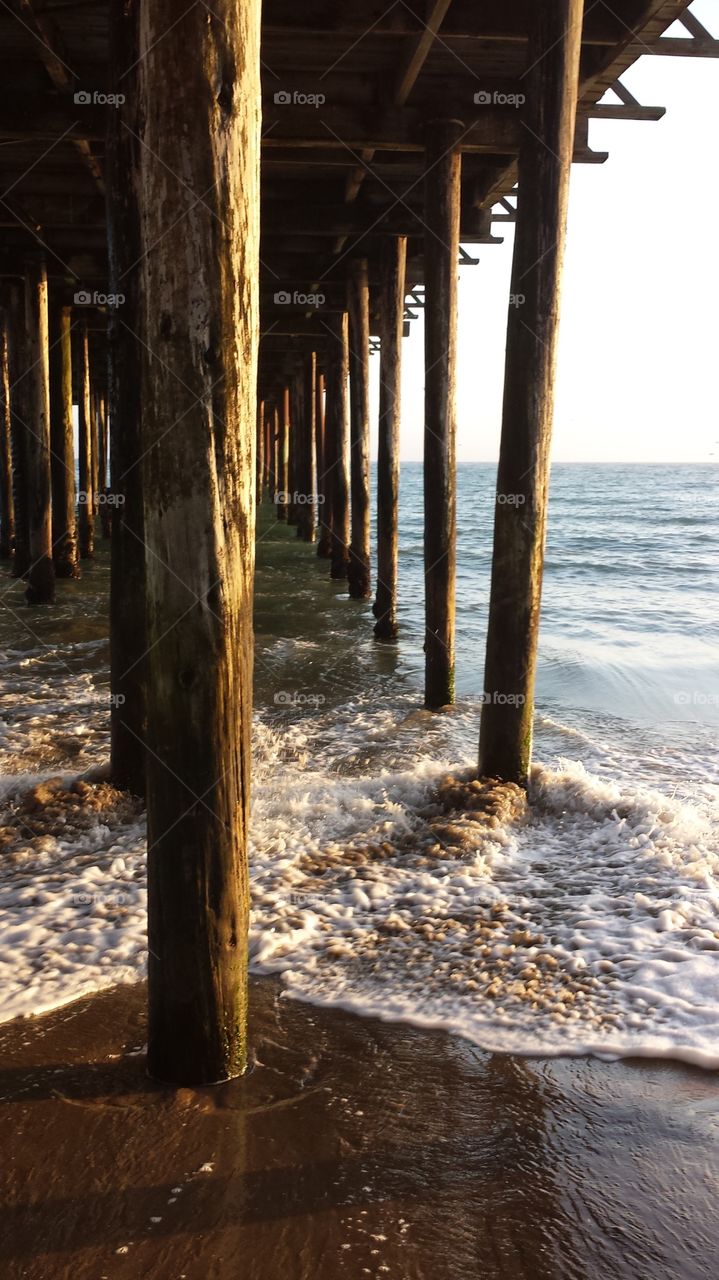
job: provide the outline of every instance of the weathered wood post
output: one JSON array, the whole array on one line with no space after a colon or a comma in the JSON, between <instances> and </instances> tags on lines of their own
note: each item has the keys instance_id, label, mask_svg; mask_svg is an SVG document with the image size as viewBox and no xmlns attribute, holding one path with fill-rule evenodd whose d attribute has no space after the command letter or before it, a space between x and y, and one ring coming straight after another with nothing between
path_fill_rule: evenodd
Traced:
<instances>
[{"instance_id":1,"label":"weathered wood post","mask_svg":"<svg viewBox=\"0 0 719 1280\"><path fill-rule=\"evenodd\" d=\"M145 673L148 644L145 607L145 541L141 459L143 446L141 430L142 322L139 279L140 245L140 219L136 186L130 179L139 164L137 105L137 80L140 0L110 0L110 75L112 92L124 93L125 103L109 111L106 150L107 215L111 293L124 300L110 311L108 319L108 400L110 420L110 463L113 501L110 560L111 775L114 785L143 797L145 793Z\"/></svg>"},{"instance_id":2,"label":"weathered wood post","mask_svg":"<svg viewBox=\"0 0 719 1280\"><path fill-rule=\"evenodd\" d=\"M332 516L330 577L338 580L346 578L349 558L350 524L349 495L349 421L347 388L349 353L348 348L348 316L346 311L328 316L327 325L330 334L327 357L327 396L325 442L325 482L329 481Z\"/></svg>"},{"instance_id":3,"label":"weathered wood post","mask_svg":"<svg viewBox=\"0 0 719 1280\"><path fill-rule=\"evenodd\" d=\"M12 462L11 445L12 423L10 367L9 352L9 327L7 310L3 305L0 309L0 559L9 559L13 551L15 534L14 523L14 506L12 486Z\"/></svg>"},{"instance_id":4,"label":"weathered wood post","mask_svg":"<svg viewBox=\"0 0 719 1280\"><path fill-rule=\"evenodd\" d=\"M369 291L367 259L360 259L351 264L348 277L350 410L351 543L349 552L348 579L350 597L361 599L369 598L371 593L370 546L370 471L369 444L370 420L369 375Z\"/></svg>"},{"instance_id":5,"label":"weathered wood post","mask_svg":"<svg viewBox=\"0 0 719 1280\"><path fill-rule=\"evenodd\" d=\"M277 519L284 522L288 521L289 493L289 450L290 428L290 390L288 385L283 388L281 410L278 416L278 476L277 480L278 490L276 509Z\"/></svg>"},{"instance_id":6,"label":"weathered wood post","mask_svg":"<svg viewBox=\"0 0 719 1280\"><path fill-rule=\"evenodd\" d=\"M332 523L331 478L327 470L326 400L326 376L324 371L318 368L316 390L317 423L316 434L318 533L317 554L319 558L329 559L331 555Z\"/></svg>"},{"instance_id":7,"label":"weathered wood post","mask_svg":"<svg viewBox=\"0 0 719 1280\"><path fill-rule=\"evenodd\" d=\"M265 426L265 400L260 400L258 407L257 422L256 445L257 450L256 461L256 501L258 506L262 503L264 492L264 485L265 453L264 448Z\"/></svg>"},{"instance_id":8,"label":"weathered wood post","mask_svg":"<svg viewBox=\"0 0 719 1280\"><path fill-rule=\"evenodd\" d=\"M273 444L273 459L274 477L272 501L277 508L278 502L278 496L282 489L281 474L281 417L279 404L275 403L273 411L271 429Z\"/></svg>"},{"instance_id":9,"label":"weathered wood post","mask_svg":"<svg viewBox=\"0 0 719 1280\"><path fill-rule=\"evenodd\" d=\"M99 505L99 515L102 534L103 538L109 539L111 535L112 509L107 500L108 478L109 442L107 407L107 398L105 394L99 393L97 403L97 429L99 486L97 492L97 501Z\"/></svg>"},{"instance_id":10,"label":"weathered wood post","mask_svg":"<svg viewBox=\"0 0 719 1280\"><path fill-rule=\"evenodd\" d=\"M89 341L87 321L83 315L74 331L77 335L76 352L76 374L78 417L78 457L79 461L78 524L79 553L82 559L92 558L94 554L94 510L95 496L93 488L93 450L92 443L93 425L89 357Z\"/></svg>"},{"instance_id":11,"label":"weathered wood post","mask_svg":"<svg viewBox=\"0 0 719 1280\"><path fill-rule=\"evenodd\" d=\"M456 376L457 286L459 251L461 161L458 145L465 127L458 120L437 120L429 124L426 140L425 217L425 391L424 462L425 663L425 705L432 709L454 702L455 634L456 525Z\"/></svg>"},{"instance_id":12,"label":"weathered wood post","mask_svg":"<svg viewBox=\"0 0 719 1280\"><path fill-rule=\"evenodd\" d=\"M12 285L9 290L8 317L11 432L12 489L15 525L15 536L12 565L12 575L17 578L25 577L30 566L29 523L28 462L26 441L29 412L28 347L26 333L24 287Z\"/></svg>"},{"instance_id":13,"label":"weathered wood post","mask_svg":"<svg viewBox=\"0 0 719 1280\"><path fill-rule=\"evenodd\" d=\"M519 194L511 289L513 297L524 296L524 304L509 307L502 430L497 485L493 558L483 705L481 719L479 765L482 774L526 785L530 769L535 675L546 523L561 273L564 252L570 169L573 151L583 11L582 0L558 0L555 4L533 6L528 72L525 81L526 102L519 156Z\"/></svg>"},{"instance_id":14,"label":"weathered wood post","mask_svg":"<svg viewBox=\"0 0 719 1280\"><path fill-rule=\"evenodd\" d=\"M302 372L303 390L303 411L301 423L300 474L299 486L303 498L298 511L299 517L298 532L305 542L313 542L315 537L317 510L316 430L317 426L316 386L317 382L316 367L316 352L310 352L305 359Z\"/></svg>"},{"instance_id":15,"label":"weathered wood post","mask_svg":"<svg viewBox=\"0 0 719 1280\"><path fill-rule=\"evenodd\" d=\"M407 237L397 237L387 240L381 263L382 277L380 291L380 360L379 427L377 475L377 589L373 610L377 620L373 631L377 640L394 641L398 635L397 614L398 552L399 543L398 522L400 464L399 460L401 407L401 345L403 336Z\"/></svg>"},{"instance_id":16,"label":"weathered wood post","mask_svg":"<svg viewBox=\"0 0 719 1280\"><path fill-rule=\"evenodd\" d=\"M292 376L289 390L290 396L290 417L288 483L290 501L288 505L288 523L295 526L297 537L301 537L299 504L298 500L302 467L300 454L303 431L303 386L299 371Z\"/></svg>"},{"instance_id":17,"label":"weathered wood post","mask_svg":"<svg viewBox=\"0 0 719 1280\"><path fill-rule=\"evenodd\" d=\"M48 284L46 266L41 258L34 256L26 262L25 310L29 360L28 381L28 417L26 438L28 477L28 519L30 560L26 598L29 604L51 603L55 595L55 572L53 563L51 465Z\"/></svg>"},{"instance_id":18,"label":"weathered wood post","mask_svg":"<svg viewBox=\"0 0 719 1280\"><path fill-rule=\"evenodd\" d=\"M50 378L52 514L53 558L56 576L61 579L76 578L80 575L79 565L77 531L74 437L73 416L72 341L72 311L69 305L56 303L51 310Z\"/></svg>"},{"instance_id":19,"label":"weathered wood post","mask_svg":"<svg viewBox=\"0 0 719 1280\"><path fill-rule=\"evenodd\" d=\"M215 0L210 9L194 5L178 19L175 0L142 0L140 30L139 115L144 124L138 179L141 214L143 337L143 478L147 564L148 668L147 691L149 898L149 1071L152 1076L177 1083L202 1084L237 1076L246 1066L248 890L247 837L249 810L252 682L256 395L259 328L259 238L260 0Z\"/></svg>"}]
</instances>

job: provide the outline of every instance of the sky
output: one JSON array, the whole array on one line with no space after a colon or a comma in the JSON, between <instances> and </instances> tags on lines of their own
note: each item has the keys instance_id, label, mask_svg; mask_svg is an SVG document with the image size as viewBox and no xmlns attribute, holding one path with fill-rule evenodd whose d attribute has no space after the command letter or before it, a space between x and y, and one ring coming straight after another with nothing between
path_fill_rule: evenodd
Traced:
<instances>
[{"instance_id":1,"label":"sky","mask_svg":"<svg viewBox=\"0 0 719 1280\"><path fill-rule=\"evenodd\" d=\"M660 122L590 122L590 147L610 153L605 165L573 165L563 289L553 450L554 461L719 462L719 321L719 60L644 56L622 79L641 104L667 107ZM457 457L461 461L496 459L499 441L506 325L512 250L512 224L497 224L494 233L506 236L504 245L467 247L480 264L460 271L459 301ZM422 458L423 390L423 329L420 317L403 345L402 459ZM691 10L714 36L719 37L719 0L695 0ZM378 359L373 362L376 436Z\"/></svg>"}]
</instances>

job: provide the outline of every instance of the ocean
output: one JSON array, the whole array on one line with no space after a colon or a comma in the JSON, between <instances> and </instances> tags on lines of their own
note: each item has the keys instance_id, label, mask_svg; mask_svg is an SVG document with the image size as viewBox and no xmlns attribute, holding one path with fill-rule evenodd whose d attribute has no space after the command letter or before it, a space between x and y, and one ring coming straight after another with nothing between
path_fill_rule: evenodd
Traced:
<instances>
[{"instance_id":1,"label":"ocean","mask_svg":"<svg viewBox=\"0 0 719 1280\"><path fill-rule=\"evenodd\" d=\"M715 586L719 564L719 469L713 466L557 465L553 469L538 678L531 805L486 821L438 810L437 790L448 775L461 781L476 764L491 556L495 468L488 464L459 464L458 475L457 705L436 715L422 709L423 657L422 468L409 462L401 469L399 642L395 647L375 644L369 604L351 601L314 552L263 508L258 521L251 950L253 972L281 974L287 996L456 1033L486 1049L524 1053L667 1057L719 1067L719 631ZM91 819L48 833L21 806L22 790L51 774L73 776L106 761L108 749L107 547L78 583L60 583L56 607L32 612L23 605L21 584L2 581L0 783L16 836L0 878L0 973L6 993L3 1016L37 1012L98 988L136 980L144 974L144 839L141 816L111 802Z\"/></svg>"}]
</instances>

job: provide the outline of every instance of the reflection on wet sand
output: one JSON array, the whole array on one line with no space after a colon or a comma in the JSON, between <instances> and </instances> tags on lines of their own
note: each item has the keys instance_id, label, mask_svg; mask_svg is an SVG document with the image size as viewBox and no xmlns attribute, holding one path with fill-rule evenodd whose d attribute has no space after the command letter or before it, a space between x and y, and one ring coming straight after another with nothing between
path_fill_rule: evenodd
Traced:
<instances>
[{"instance_id":1,"label":"reflection on wet sand","mask_svg":"<svg viewBox=\"0 0 719 1280\"><path fill-rule=\"evenodd\" d=\"M282 998L274 981L253 984L253 1068L245 1079L212 1089L162 1089L144 1074L144 991L139 986L99 995L31 1022L17 1021L0 1029L0 1140L7 1155L3 1170L4 1223L3 1278L150 1280L336 1280L340 1277L410 1280L467 1280L474 1278L633 1280L710 1280L719 1267L719 1243L713 1210L717 1171L714 1139L719 1120L719 1089L714 1075L667 1064L656 1066L487 1055L459 1039L307 1006Z\"/></svg>"}]
</instances>

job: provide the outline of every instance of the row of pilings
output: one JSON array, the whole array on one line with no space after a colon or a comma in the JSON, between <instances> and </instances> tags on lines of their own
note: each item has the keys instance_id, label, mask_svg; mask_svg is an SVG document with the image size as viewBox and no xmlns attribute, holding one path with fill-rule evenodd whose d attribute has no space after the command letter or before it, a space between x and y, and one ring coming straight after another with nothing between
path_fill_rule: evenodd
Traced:
<instances>
[{"instance_id":1,"label":"row of pilings","mask_svg":"<svg viewBox=\"0 0 719 1280\"><path fill-rule=\"evenodd\" d=\"M107 142L108 291L118 300L107 325L108 415L98 407L86 324L48 298L46 266L30 259L3 307L2 534L32 603L51 600L55 575L75 573L78 559L92 552L93 490L104 478L102 421L109 419L113 509L110 617L113 779L146 797L148 830L148 1068L158 1080L199 1085L239 1075L247 1062L248 835L251 756L254 542L258 486L318 551L357 599L369 597L368 358L370 284L378 286L377 314L381 348L377 517L376 636L389 641L397 634L400 366L407 244L393 235L376 258L357 256L346 276L346 304L325 317L322 340L260 334L260 0L218 0L212 13L193 5L179 18L172 0L143 0L141 24L138 0L111 0L111 88L122 89L123 106L110 114ZM582 0L533 6L521 149L512 292L526 297L522 309L510 308L480 752L482 774L526 784L530 765L532 709L544 545L560 276L576 109ZM463 122L441 118L427 121L425 196L425 462L426 704L438 708L453 699L457 277ZM79 410L79 487L86 500L75 502L71 420L73 398Z\"/></svg>"},{"instance_id":2,"label":"row of pilings","mask_svg":"<svg viewBox=\"0 0 719 1280\"><path fill-rule=\"evenodd\" d=\"M108 487L107 367L104 334L89 324L84 310L65 301L66 289L49 290L45 260L36 256L27 260L23 282L5 284L0 299L0 559L10 561L12 576L25 580L27 603L41 605L55 600L56 580L78 578L81 559L92 559L96 535L109 536L112 500ZM76 455L73 406L77 406L78 451Z\"/></svg>"}]
</instances>

